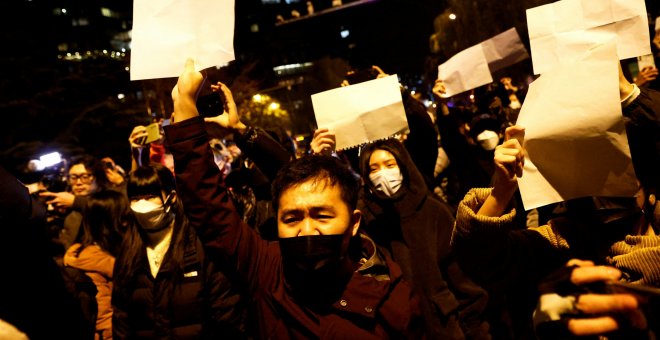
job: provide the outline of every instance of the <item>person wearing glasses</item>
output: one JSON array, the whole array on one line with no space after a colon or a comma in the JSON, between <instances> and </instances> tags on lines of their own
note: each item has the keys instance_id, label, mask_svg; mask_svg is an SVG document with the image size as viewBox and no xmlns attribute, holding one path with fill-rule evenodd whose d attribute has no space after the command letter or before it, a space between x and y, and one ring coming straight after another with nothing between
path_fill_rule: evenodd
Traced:
<instances>
[{"instance_id":1,"label":"person wearing glasses","mask_svg":"<svg viewBox=\"0 0 660 340\"><path fill-rule=\"evenodd\" d=\"M46 203L54 209L65 212L62 227L57 238L57 243L62 246L62 254L56 254L56 257L60 257L73 243L80 242L82 217L82 211L87 201L87 196L98 191L104 190L108 187L109 183L102 164L98 159L90 155L83 154L78 156L72 157L68 173L68 190L61 192L43 192L39 195L47 199Z\"/></svg>"}]
</instances>

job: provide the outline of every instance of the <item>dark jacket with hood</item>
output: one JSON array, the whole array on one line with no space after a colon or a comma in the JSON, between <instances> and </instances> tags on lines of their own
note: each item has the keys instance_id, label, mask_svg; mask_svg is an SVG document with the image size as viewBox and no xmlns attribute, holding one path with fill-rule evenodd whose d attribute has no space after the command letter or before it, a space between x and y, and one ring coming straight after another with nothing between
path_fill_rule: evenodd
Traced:
<instances>
[{"instance_id":1,"label":"dark jacket with hood","mask_svg":"<svg viewBox=\"0 0 660 340\"><path fill-rule=\"evenodd\" d=\"M487 293L465 276L452 257L450 241L454 220L453 215L447 204L435 199L428 190L421 175L401 143L395 140L384 140L369 144L361 151L360 169L365 185L359 205L364 217L363 229L371 236L378 245L390 251L393 258L401 266L404 278L412 283L415 290L425 298L421 304L429 338L438 339L489 338L487 323L482 321L483 310L487 303ZM382 149L390 152L395 158L403 176L403 182L399 190L391 197L376 190L369 178L369 158L375 149Z\"/></svg>"}]
</instances>

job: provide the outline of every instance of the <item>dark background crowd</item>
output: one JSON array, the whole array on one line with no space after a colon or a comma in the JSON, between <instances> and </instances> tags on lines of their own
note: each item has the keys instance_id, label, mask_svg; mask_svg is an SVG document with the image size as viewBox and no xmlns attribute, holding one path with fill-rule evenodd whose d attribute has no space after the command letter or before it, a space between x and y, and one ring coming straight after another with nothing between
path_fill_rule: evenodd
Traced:
<instances>
[{"instance_id":1,"label":"dark background crowd","mask_svg":"<svg viewBox=\"0 0 660 340\"><path fill-rule=\"evenodd\" d=\"M217 79L228 83L240 105L253 112L260 123L288 129L295 136L309 137L315 126L309 95L336 87L353 56L379 66L388 73L399 75L402 84L422 95L425 100L432 100L431 87L437 75L437 65L464 49L515 26L528 48L525 9L552 2L547 1L516 0L497 5L489 1L441 1L419 0L344 1L342 6L333 9L330 1L314 1L315 16L307 16L305 1L269 1L247 0L236 2L235 61L217 71ZM1 58L8 67L3 70L2 95L2 110L14 116L0 138L3 163L21 173L29 159L51 151L74 150L109 155L126 169L131 159L121 150L132 127L169 114L169 92L174 79L129 82L130 30L132 26L132 1L112 1L89 3L22 1L8 1L1 4L3 17L0 38L6 47ZM492 78L511 77L513 83L523 87L532 80L531 60L527 60L504 70ZM284 122L268 113L271 101L280 104L279 113L288 118ZM657 2L645 1L652 23L659 9ZM299 20L276 23L277 14L289 20L294 9L302 13ZM265 94L263 102L251 101L255 94Z\"/></svg>"}]
</instances>

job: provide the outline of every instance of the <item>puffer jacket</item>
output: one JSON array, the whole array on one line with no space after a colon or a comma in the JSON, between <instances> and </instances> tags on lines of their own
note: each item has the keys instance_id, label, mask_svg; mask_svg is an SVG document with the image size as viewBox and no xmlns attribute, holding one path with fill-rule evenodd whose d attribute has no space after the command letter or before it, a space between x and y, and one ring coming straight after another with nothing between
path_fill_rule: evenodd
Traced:
<instances>
[{"instance_id":1,"label":"puffer jacket","mask_svg":"<svg viewBox=\"0 0 660 340\"><path fill-rule=\"evenodd\" d=\"M96 333L103 339L112 339L112 308L111 304L112 284L113 270L115 262L115 257L104 251L99 247L95 245L86 247L78 253L81 244L75 242L67 251L64 256L63 261L64 265L79 269L85 272L86 275L91 278L97 289L96 299L98 308L96 323Z\"/></svg>"},{"instance_id":2,"label":"puffer jacket","mask_svg":"<svg viewBox=\"0 0 660 340\"><path fill-rule=\"evenodd\" d=\"M194 242L189 242L184 255L183 273L179 280L179 286L175 285L174 274L168 255L155 278L151 274L145 248L141 253L139 269L134 273L131 289L120 290L115 285L112 298L113 308L113 334L115 339L201 339L225 337L232 339L245 338L244 311L240 297L235 288L231 287L228 277L213 263L206 256L201 243L191 231ZM121 258L118 258L115 272L120 272ZM130 296L124 296L120 291L131 291Z\"/></svg>"}]
</instances>

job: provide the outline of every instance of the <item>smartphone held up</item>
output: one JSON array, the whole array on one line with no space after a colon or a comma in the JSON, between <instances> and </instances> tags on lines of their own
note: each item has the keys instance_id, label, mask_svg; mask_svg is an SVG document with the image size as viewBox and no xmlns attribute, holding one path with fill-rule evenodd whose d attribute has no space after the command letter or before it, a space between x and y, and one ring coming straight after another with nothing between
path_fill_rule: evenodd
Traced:
<instances>
[{"instance_id":1,"label":"smartphone held up","mask_svg":"<svg viewBox=\"0 0 660 340\"><path fill-rule=\"evenodd\" d=\"M217 116L223 113L226 109L226 99L224 93L221 91L219 91L198 97L196 104L199 114L204 117L212 117Z\"/></svg>"}]
</instances>

